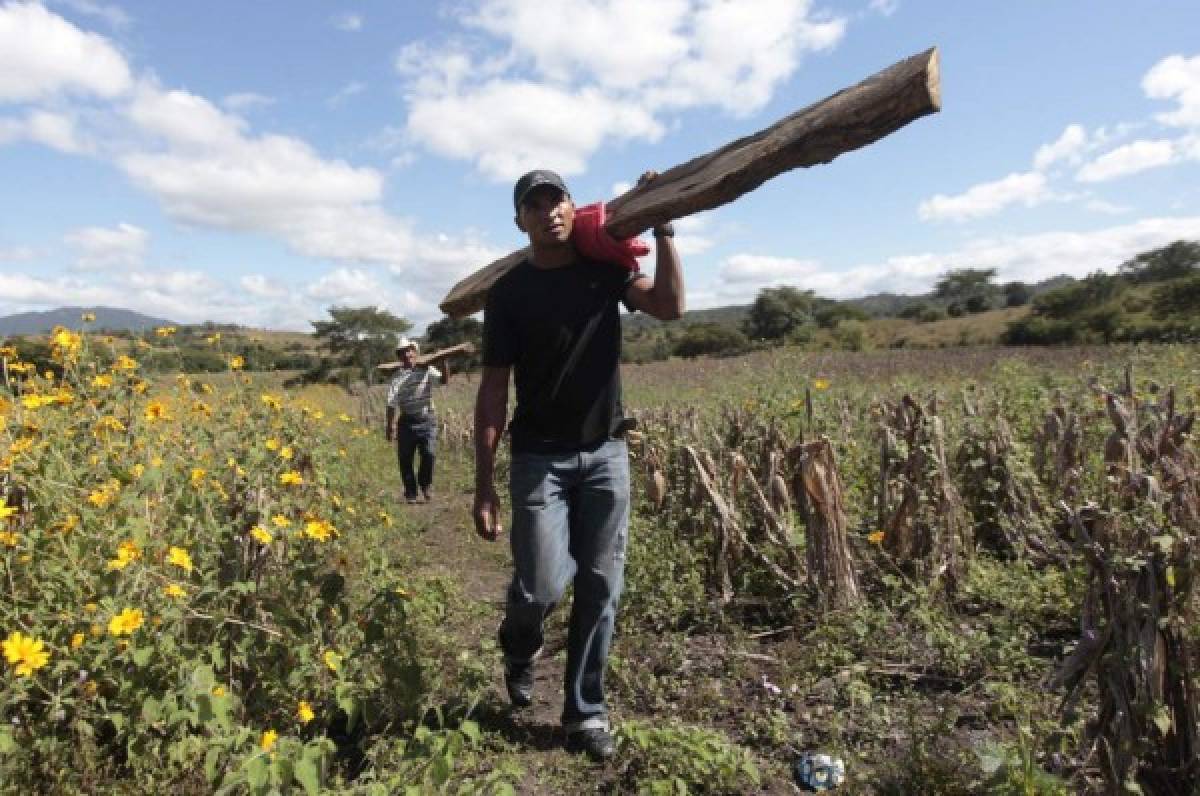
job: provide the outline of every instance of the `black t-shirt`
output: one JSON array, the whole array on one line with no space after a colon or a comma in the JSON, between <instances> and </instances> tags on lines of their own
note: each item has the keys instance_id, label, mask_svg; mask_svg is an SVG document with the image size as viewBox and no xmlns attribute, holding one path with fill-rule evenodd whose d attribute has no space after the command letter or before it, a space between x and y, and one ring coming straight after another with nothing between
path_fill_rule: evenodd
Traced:
<instances>
[{"instance_id":1,"label":"black t-shirt","mask_svg":"<svg viewBox=\"0 0 1200 796\"><path fill-rule=\"evenodd\" d=\"M610 437L623 419L619 366L621 337L618 303L637 274L614 265L585 261L551 269L539 269L526 260L501 277L490 289L485 309L482 365L513 367L517 402L510 428L514 452L568 452L583 449Z\"/></svg>"}]
</instances>

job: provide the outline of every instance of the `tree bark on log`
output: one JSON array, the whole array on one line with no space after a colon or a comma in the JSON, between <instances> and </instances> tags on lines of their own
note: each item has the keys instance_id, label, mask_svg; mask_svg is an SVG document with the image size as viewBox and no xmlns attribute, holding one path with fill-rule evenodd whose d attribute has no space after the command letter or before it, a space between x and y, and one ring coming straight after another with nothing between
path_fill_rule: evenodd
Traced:
<instances>
[{"instance_id":1,"label":"tree bark on log","mask_svg":"<svg viewBox=\"0 0 1200 796\"><path fill-rule=\"evenodd\" d=\"M658 224L730 203L773 177L790 170L829 162L838 156L870 144L921 117L940 110L940 78L938 49L933 48L897 63L855 85L796 112L765 129L665 171L652 180L606 203L606 230L618 240L634 236ZM450 317L461 318L483 309L490 285L528 256L528 246L503 257L456 284L439 306Z\"/></svg>"}]
</instances>

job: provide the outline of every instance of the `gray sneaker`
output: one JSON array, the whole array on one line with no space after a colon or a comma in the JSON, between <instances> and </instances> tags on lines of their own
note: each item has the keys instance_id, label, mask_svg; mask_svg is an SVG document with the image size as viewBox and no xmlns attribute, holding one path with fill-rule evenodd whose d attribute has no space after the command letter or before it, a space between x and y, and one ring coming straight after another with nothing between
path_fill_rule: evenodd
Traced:
<instances>
[{"instance_id":1,"label":"gray sneaker","mask_svg":"<svg viewBox=\"0 0 1200 796\"><path fill-rule=\"evenodd\" d=\"M576 731L568 734L566 746L568 752L586 754L592 761L599 762L611 759L616 754L616 744L610 732L604 728L596 727Z\"/></svg>"}]
</instances>

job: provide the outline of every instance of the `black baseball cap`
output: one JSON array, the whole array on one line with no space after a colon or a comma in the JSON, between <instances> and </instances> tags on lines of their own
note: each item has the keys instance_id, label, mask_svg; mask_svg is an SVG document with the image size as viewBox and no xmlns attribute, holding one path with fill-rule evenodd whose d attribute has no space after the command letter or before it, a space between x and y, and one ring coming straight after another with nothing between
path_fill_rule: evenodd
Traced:
<instances>
[{"instance_id":1,"label":"black baseball cap","mask_svg":"<svg viewBox=\"0 0 1200 796\"><path fill-rule=\"evenodd\" d=\"M515 184L513 195L514 208L518 213L522 202L530 191L544 185L551 185L559 189L565 194L569 194L565 184L560 176L553 171L538 169L529 172L520 177Z\"/></svg>"}]
</instances>

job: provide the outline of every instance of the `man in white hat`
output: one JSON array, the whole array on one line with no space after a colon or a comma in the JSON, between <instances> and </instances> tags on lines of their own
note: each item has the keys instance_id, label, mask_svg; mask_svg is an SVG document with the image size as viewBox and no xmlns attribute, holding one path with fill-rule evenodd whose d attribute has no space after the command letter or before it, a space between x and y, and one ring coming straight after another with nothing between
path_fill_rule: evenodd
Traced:
<instances>
[{"instance_id":1,"label":"man in white hat","mask_svg":"<svg viewBox=\"0 0 1200 796\"><path fill-rule=\"evenodd\" d=\"M449 374L448 369L443 372L428 364L418 364L419 347L417 343L402 336L397 344L396 351L401 363L390 384L388 392L385 435L388 441L396 440L398 461L404 488L405 502L414 503L418 501L418 489L427 502L431 496L437 427L432 401L434 378L446 385ZM419 455L419 466L414 474L414 454Z\"/></svg>"}]
</instances>

